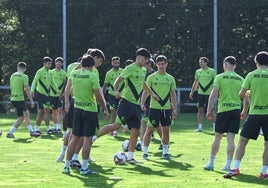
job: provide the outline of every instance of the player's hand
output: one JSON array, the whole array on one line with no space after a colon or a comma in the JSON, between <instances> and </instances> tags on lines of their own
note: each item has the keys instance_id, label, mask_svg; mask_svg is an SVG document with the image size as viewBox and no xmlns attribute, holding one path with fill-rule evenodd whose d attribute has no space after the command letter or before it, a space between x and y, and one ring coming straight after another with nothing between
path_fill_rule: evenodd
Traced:
<instances>
[{"instance_id":1,"label":"player's hand","mask_svg":"<svg viewBox=\"0 0 268 188\"><path fill-rule=\"evenodd\" d=\"M212 111L207 111L206 116L208 120L213 120L214 119L214 115Z\"/></svg>"},{"instance_id":2,"label":"player's hand","mask_svg":"<svg viewBox=\"0 0 268 188\"><path fill-rule=\"evenodd\" d=\"M69 101L65 103L65 110L68 114L70 106Z\"/></svg>"},{"instance_id":3,"label":"player's hand","mask_svg":"<svg viewBox=\"0 0 268 188\"><path fill-rule=\"evenodd\" d=\"M243 110L240 114L240 118L241 120L245 120L246 118L246 114Z\"/></svg>"},{"instance_id":4,"label":"player's hand","mask_svg":"<svg viewBox=\"0 0 268 188\"><path fill-rule=\"evenodd\" d=\"M103 114L103 119L106 120L107 119L109 114L107 109L104 109Z\"/></svg>"},{"instance_id":5,"label":"player's hand","mask_svg":"<svg viewBox=\"0 0 268 188\"><path fill-rule=\"evenodd\" d=\"M191 100L195 100L193 98L193 94L194 93L190 92L189 97Z\"/></svg>"},{"instance_id":6,"label":"player's hand","mask_svg":"<svg viewBox=\"0 0 268 188\"><path fill-rule=\"evenodd\" d=\"M146 111L147 110L144 104L141 104L140 106L142 111Z\"/></svg>"},{"instance_id":7,"label":"player's hand","mask_svg":"<svg viewBox=\"0 0 268 188\"><path fill-rule=\"evenodd\" d=\"M30 107L33 108L34 108L34 101L32 100L30 100Z\"/></svg>"},{"instance_id":8,"label":"player's hand","mask_svg":"<svg viewBox=\"0 0 268 188\"><path fill-rule=\"evenodd\" d=\"M172 121L173 120L176 119L177 115L177 114L176 110L173 110L171 116Z\"/></svg>"},{"instance_id":9,"label":"player's hand","mask_svg":"<svg viewBox=\"0 0 268 188\"><path fill-rule=\"evenodd\" d=\"M115 91L115 98L118 99L121 97L120 94L120 92L119 91Z\"/></svg>"}]
</instances>

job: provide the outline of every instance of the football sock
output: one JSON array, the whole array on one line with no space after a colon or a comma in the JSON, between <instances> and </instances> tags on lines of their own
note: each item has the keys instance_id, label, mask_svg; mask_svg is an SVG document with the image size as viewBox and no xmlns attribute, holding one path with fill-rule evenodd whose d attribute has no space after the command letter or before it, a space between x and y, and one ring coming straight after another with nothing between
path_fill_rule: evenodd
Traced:
<instances>
[{"instance_id":1,"label":"football sock","mask_svg":"<svg viewBox=\"0 0 268 188\"><path fill-rule=\"evenodd\" d=\"M144 154L148 154L148 146L144 146L143 148L143 152Z\"/></svg>"},{"instance_id":2,"label":"football sock","mask_svg":"<svg viewBox=\"0 0 268 188\"><path fill-rule=\"evenodd\" d=\"M199 123L198 125L198 129L202 129L202 123Z\"/></svg>"},{"instance_id":3,"label":"football sock","mask_svg":"<svg viewBox=\"0 0 268 188\"><path fill-rule=\"evenodd\" d=\"M229 169L232 161L232 158L228 157L224 166L224 168Z\"/></svg>"},{"instance_id":4,"label":"football sock","mask_svg":"<svg viewBox=\"0 0 268 188\"><path fill-rule=\"evenodd\" d=\"M65 155L65 153L67 149L68 146L63 145L61 149L61 155Z\"/></svg>"},{"instance_id":5,"label":"football sock","mask_svg":"<svg viewBox=\"0 0 268 188\"><path fill-rule=\"evenodd\" d=\"M40 131L40 126L36 125L35 127L35 131Z\"/></svg>"},{"instance_id":6,"label":"football sock","mask_svg":"<svg viewBox=\"0 0 268 188\"><path fill-rule=\"evenodd\" d=\"M72 158L73 162L74 160L78 160L78 154L74 153Z\"/></svg>"},{"instance_id":7,"label":"football sock","mask_svg":"<svg viewBox=\"0 0 268 188\"><path fill-rule=\"evenodd\" d=\"M239 160L235 160L234 163L234 169L238 169L240 166L241 161Z\"/></svg>"},{"instance_id":8,"label":"football sock","mask_svg":"<svg viewBox=\"0 0 268 188\"><path fill-rule=\"evenodd\" d=\"M262 166L261 173L263 174L267 174L267 166L263 165Z\"/></svg>"},{"instance_id":9,"label":"football sock","mask_svg":"<svg viewBox=\"0 0 268 188\"><path fill-rule=\"evenodd\" d=\"M47 127L47 131L51 129L50 125L45 126Z\"/></svg>"},{"instance_id":10,"label":"football sock","mask_svg":"<svg viewBox=\"0 0 268 188\"><path fill-rule=\"evenodd\" d=\"M9 131L8 134L12 134L16 131L16 127L12 126Z\"/></svg>"},{"instance_id":11,"label":"football sock","mask_svg":"<svg viewBox=\"0 0 268 188\"><path fill-rule=\"evenodd\" d=\"M134 159L134 152L128 152L127 159L128 160Z\"/></svg>"},{"instance_id":12,"label":"football sock","mask_svg":"<svg viewBox=\"0 0 268 188\"><path fill-rule=\"evenodd\" d=\"M212 166L214 166L215 157L217 157L212 155L210 157L209 164Z\"/></svg>"},{"instance_id":13,"label":"football sock","mask_svg":"<svg viewBox=\"0 0 268 188\"><path fill-rule=\"evenodd\" d=\"M70 168L70 162L71 161L67 160L66 159L64 167Z\"/></svg>"},{"instance_id":14,"label":"football sock","mask_svg":"<svg viewBox=\"0 0 268 188\"><path fill-rule=\"evenodd\" d=\"M29 132L33 132L33 128L32 125L27 125L27 128Z\"/></svg>"},{"instance_id":15,"label":"football sock","mask_svg":"<svg viewBox=\"0 0 268 188\"><path fill-rule=\"evenodd\" d=\"M169 150L168 145L163 145L163 155L168 154L169 151L167 150Z\"/></svg>"},{"instance_id":16,"label":"football sock","mask_svg":"<svg viewBox=\"0 0 268 188\"><path fill-rule=\"evenodd\" d=\"M82 164L81 169L85 170L88 169L88 160L86 160L82 159Z\"/></svg>"}]
</instances>

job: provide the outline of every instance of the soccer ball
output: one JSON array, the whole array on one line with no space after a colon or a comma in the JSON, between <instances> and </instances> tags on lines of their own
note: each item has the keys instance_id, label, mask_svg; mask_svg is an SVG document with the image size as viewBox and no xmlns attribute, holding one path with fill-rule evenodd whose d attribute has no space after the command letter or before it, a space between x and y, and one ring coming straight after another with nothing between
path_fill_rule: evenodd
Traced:
<instances>
[{"instance_id":1,"label":"soccer ball","mask_svg":"<svg viewBox=\"0 0 268 188\"><path fill-rule=\"evenodd\" d=\"M122 144L122 148L124 152L127 152L128 150L129 140L125 140Z\"/></svg>"},{"instance_id":2,"label":"soccer ball","mask_svg":"<svg viewBox=\"0 0 268 188\"><path fill-rule=\"evenodd\" d=\"M124 152L118 151L120 152L116 152L114 156L114 161L116 165L122 165L126 163L127 157Z\"/></svg>"}]
</instances>

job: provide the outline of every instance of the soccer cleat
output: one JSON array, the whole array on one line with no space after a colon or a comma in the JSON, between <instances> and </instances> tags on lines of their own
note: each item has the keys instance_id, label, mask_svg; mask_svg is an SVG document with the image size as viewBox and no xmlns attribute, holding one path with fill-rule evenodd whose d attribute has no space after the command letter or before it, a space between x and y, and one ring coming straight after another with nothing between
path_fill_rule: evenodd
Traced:
<instances>
[{"instance_id":1,"label":"soccer cleat","mask_svg":"<svg viewBox=\"0 0 268 188\"><path fill-rule=\"evenodd\" d=\"M172 159L171 158L170 154L165 154L161 156L163 157L161 158L168 160Z\"/></svg>"},{"instance_id":2,"label":"soccer cleat","mask_svg":"<svg viewBox=\"0 0 268 188\"><path fill-rule=\"evenodd\" d=\"M81 168L81 163L77 160L71 160L70 163L71 168L72 167Z\"/></svg>"},{"instance_id":3,"label":"soccer cleat","mask_svg":"<svg viewBox=\"0 0 268 188\"><path fill-rule=\"evenodd\" d=\"M51 130L56 134L61 134L62 136L62 133L60 129L53 129L55 130Z\"/></svg>"},{"instance_id":4,"label":"soccer cleat","mask_svg":"<svg viewBox=\"0 0 268 188\"><path fill-rule=\"evenodd\" d=\"M143 159L146 160L148 159L148 154L143 154Z\"/></svg>"},{"instance_id":5,"label":"soccer cleat","mask_svg":"<svg viewBox=\"0 0 268 188\"><path fill-rule=\"evenodd\" d=\"M47 134L54 134L55 133L54 130L50 129L48 131L47 129Z\"/></svg>"},{"instance_id":6,"label":"soccer cleat","mask_svg":"<svg viewBox=\"0 0 268 188\"><path fill-rule=\"evenodd\" d=\"M61 172L64 174L70 174L70 169L68 167L64 167L63 171Z\"/></svg>"},{"instance_id":7,"label":"soccer cleat","mask_svg":"<svg viewBox=\"0 0 268 188\"><path fill-rule=\"evenodd\" d=\"M214 166L208 163L205 167L204 165L204 170L211 171L215 170L214 169Z\"/></svg>"},{"instance_id":8,"label":"soccer cleat","mask_svg":"<svg viewBox=\"0 0 268 188\"><path fill-rule=\"evenodd\" d=\"M92 143L94 143L97 139L98 138L95 134L93 137L92 135Z\"/></svg>"},{"instance_id":9,"label":"soccer cleat","mask_svg":"<svg viewBox=\"0 0 268 188\"><path fill-rule=\"evenodd\" d=\"M81 169L80 170L80 174L82 175L86 175L97 174L97 172L92 171L88 169L85 170Z\"/></svg>"},{"instance_id":10,"label":"soccer cleat","mask_svg":"<svg viewBox=\"0 0 268 188\"><path fill-rule=\"evenodd\" d=\"M57 160L57 162L63 162L64 156L65 155L60 155Z\"/></svg>"},{"instance_id":11,"label":"soccer cleat","mask_svg":"<svg viewBox=\"0 0 268 188\"><path fill-rule=\"evenodd\" d=\"M197 132L202 132L202 128L198 128L194 131Z\"/></svg>"},{"instance_id":12,"label":"soccer cleat","mask_svg":"<svg viewBox=\"0 0 268 188\"><path fill-rule=\"evenodd\" d=\"M163 146L164 145L160 144L158 150L163 150Z\"/></svg>"},{"instance_id":13,"label":"soccer cleat","mask_svg":"<svg viewBox=\"0 0 268 188\"><path fill-rule=\"evenodd\" d=\"M260 173L259 178L262 179L268 180L268 174L266 173L267 174Z\"/></svg>"},{"instance_id":14,"label":"soccer cleat","mask_svg":"<svg viewBox=\"0 0 268 188\"><path fill-rule=\"evenodd\" d=\"M142 149L142 147L140 143L137 144L135 149L138 151L141 151Z\"/></svg>"},{"instance_id":15,"label":"soccer cleat","mask_svg":"<svg viewBox=\"0 0 268 188\"><path fill-rule=\"evenodd\" d=\"M33 131L31 133L30 131L30 136L37 137L41 136L41 134L37 132Z\"/></svg>"},{"instance_id":16,"label":"soccer cleat","mask_svg":"<svg viewBox=\"0 0 268 188\"><path fill-rule=\"evenodd\" d=\"M41 131L37 130L38 131L33 131L35 132L41 134L39 135L43 134Z\"/></svg>"},{"instance_id":17,"label":"soccer cleat","mask_svg":"<svg viewBox=\"0 0 268 188\"><path fill-rule=\"evenodd\" d=\"M14 138L16 137L12 134L8 133L6 137L9 138Z\"/></svg>"},{"instance_id":18,"label":"soccer cleat","mask_svg":"<svg viewBox=\"0 0 268 188\"><path fill-rule=\"evenodd\" d=\"M127 160L127 163L132 164L141 164L143 163L135 160L135 159L134 159Z\"/></svg>"},{"instance_id":19,"label":"soccer cleat","mask_svg":"<svg viewBox=\"0 0 268 188\"><path fill-rule=\"evenodd\" d=\"M231 177L239 175L240 173L239 169L232 169L226 173L223 177L226 178L231 178Z\"/></svg>"}]
</instances>

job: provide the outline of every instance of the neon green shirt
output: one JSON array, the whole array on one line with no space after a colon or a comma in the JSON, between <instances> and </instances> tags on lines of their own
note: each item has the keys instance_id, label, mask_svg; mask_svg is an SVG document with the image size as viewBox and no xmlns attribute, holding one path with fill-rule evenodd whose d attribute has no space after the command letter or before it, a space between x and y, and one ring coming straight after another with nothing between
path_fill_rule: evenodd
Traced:
<instances>
[{"instance_id":1,"label":"neon green shirt","mask_svg":"<svg viewBox=\"0 0 268 188\"><path fill-rule=\"evenodd\" d=\"M196 70L195 75L195 81L196 79L199 83L198 92L198 94L206 95L209 95L212 89L214 79L216 75L216 73L214 69L208 67L208 69L204 69L200 68L201 69Z\"/></svg>"},{"instance_id":2,"label":"neon green shirt","mask_svg":"<svg viewBox=\"0 0 268 188\"><path fill-rule=\"evenodd\" d=\"M156 93L160 99L160 101L150 100L150 108L157 109L171 109L170 98L170 91L176 89L176 85L174 77L167 73L163 74L158 74L160 73L156 72L152 74L147 78L146 82L150 88L154 91L155 95Z\"/></svg>"},{"instance_id":3,"label":"neon green shirt","mask_svg":"<svg viewBox=\"0 0 268 188\"><path fill-rule=\"evenodd\" d=\"M54 69L49 72L51 72L57 86L58 90L60 90L62 92L67 76L67 73L63 70L62 69L58 71L55 69ZM52 96L57 97L61 95L57 94L55 90L51 88L50 92L50 96Z\"/></svg>"},{"instance_id":4,"label":"neon green shirt","mask_svg":"<svg viewBox=\"0 0 268 188\"><path fill-rule=\"evenodd\" d=\"M71 73L74 69L76 67L81 63L79 62L76 62L69 64L67 68L67 77L69 78Z\"/></svg>"},{"instance_id":5,"label":"neon green shirt","mask_svg":"<svg viewBox=\"0 0 268 188\"><path fill-rule=\"evenodd\" d=\"M144 79L145 81L146 70L144 67L140 67L135 64L137 63L132 63L132 64L123 69L122 73L119 75L124 78L124 88L122 92L122 98L123 98L132 103L135 104L139 105L140 103L140 97L143 89Z\"/></svg>"},{"instance_id":6,"label":"neon green shirt","mask_svg":"<svg viewBox=\"0 0 268 188\"><path fill-rule=\"evenodd\" d=\"M93 73L91 71L79 69L80 70L75 70L71 72L70 78L72 81L72 85L73 93L75 97L75 102L74 104L75 108L81 109L81 110L93 112L97 112L97 103L95 98L94 91L96 89L100 89L99 80L99 78Z\"/></svg>"},{"instance_id":7,"label":"neon green shirt","mask_svg":"<svg viewBox=\"0 0 268 188\"><path fill-rule=\"evenodd\" d=\"M232 71L227 71L216 76L213 86L218 88L219 89L218 108L218 113L223 112L229 111L237 109L241 109L241 100L239 96L239 92L241 88L244 78L237 74L236 72Z\"/></svg>"},{"instance_id":8,"label":"neon green shirt","mask_svg":"<svg viewBox=\"0 0 268 188\"><path fill-rule=\"evenodd\" d=\"M113 68L111 69L106 73L104 83L108 85L109 88L108 93L114 96L115 95L114 92L114 86L113 88L114 84L115 80L116 80L123 70L122 68L116 69ZM123 88L123 82L121 82L119 86L119 93Z\"/></svg>"},{"instance_id":9,"label":"neon green shirt","mask_svg":"<svg viewBox=\"0 0 268 188\"><path fill-rule=\"evenodd\" d=\"M53 87L58 95L61 92L58 89L54 79L51 72L43 66L43 67L39 69L36 73L36 74L32 83L31 90L31 92L34 92L35 90L44 95L49 96L50 92L50 88Z\"/></svg>"},{"instance_id":10,"label":"neon green shirt","mask_svg":"<svg viewBox=\"0 0 268 188\"><path fill-rule=\"evenodd\" d=\"M24 92L24 88L25 86L29 86L29 79L27 75L21 72L16 72L12 74L10 78L11 97L11 101L25 101Z\"/></svg>"},{"instance_id":11,"label":"neon green shirt","mask_svg":"<svg viewBox=\"0 0 268 188\"><path fill-rule=\"evenodd\" d=\"M250 90L250 107L249 114L256 115L268 115L268 99L267 95L268 91L268 69L256 69L248 74L246 77L242 86L244 88Z\"/></svg>"}]
</instances>

